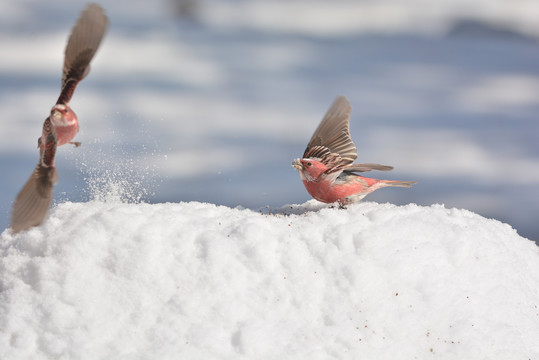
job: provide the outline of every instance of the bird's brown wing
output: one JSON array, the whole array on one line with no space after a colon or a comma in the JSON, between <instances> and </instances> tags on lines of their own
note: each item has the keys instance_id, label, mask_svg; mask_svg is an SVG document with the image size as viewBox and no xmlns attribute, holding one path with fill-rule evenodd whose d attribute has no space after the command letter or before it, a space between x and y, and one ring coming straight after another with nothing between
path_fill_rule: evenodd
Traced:
<instances>
[{"instance_id":1,"label":"bird's brown wing","mask_svg":"<svg viewBox=\"0 0 539 360\"><path fill-rule=\"evenodd\" d=\"M46 216L52 200L53 192L53 187L57 182L57 173L54 164L54 160L57 147L57 135L48 117L43 124L43 134L40 143L40 161L23 187L17 196L12 209L11 229L15 232L23 231L40 224Z\"/></svg>"},{"instance_id":2,"label":"bird's brown wing","mask_svg":"<svg viewBox=\"0 0 539 360\"><path fill-rule=\"evenodd\" d=\"M345 166L353 162L357 157L357 150L350 136L349 123L351 107L345 96L339 96L333 103L315 131L304 152L303 158L318 158L329 168L328 172L339 171Z\"/></svg>"},{"instance_id":3,"label":"bird's brown wing","mask_svg":"<svg viewBox=\"0 0 539 360\"><path fill-rule=\"evenodd\" d=\"M103 9L97 4L90 4L81 14L70 35L65 51L65 55L62 80L62 90L57 102L57 104L68 104L77 85L88 73L90 68L90 63L96 52L101 42L108 27L108 19L104 13Z\"/></svg>"},{"instance_id":4,"label":"bird's brown wing","mask_svg":"<svg viewBox=\"0 0 539 360\"><path fill-rule=\"evenodd\" d=\"M55 167L44 167L39 163L22 189L17 196L12 211L11 228L15 233L29 229L31 227L41 224L47 214L52 200L53 192L53 185L55 184L57 175Z\"/></svg>"},{"instance_id":5,"label":"bird's brown wing","mask_svg":"<svg viewBox=\"0 0 539 360\"><path fill-rule=\"evenodd\" d=\"M393 170L393 167L391 166L384 165L372 163L365 163L361 164L351 164L346 166L344 170L351 172L367 172L372 170L385 171L389 171Z\"/></svg>"}]
</instances>

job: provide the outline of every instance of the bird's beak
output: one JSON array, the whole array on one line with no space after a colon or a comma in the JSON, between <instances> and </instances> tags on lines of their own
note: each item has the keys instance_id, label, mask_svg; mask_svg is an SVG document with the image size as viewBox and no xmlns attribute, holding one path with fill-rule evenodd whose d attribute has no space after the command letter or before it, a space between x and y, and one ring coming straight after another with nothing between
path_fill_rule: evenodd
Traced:
<instances>
[{"instance_id":1,"label":"bird's beak","mask_svg":"<svg viewBox=\"0 0 539 360\"><path fill-rule=\"evenodd\" d=\"M298 170L303 170L303 165L300 161L300 159L294 159L293 163L292 161L292 166Z\"/></svg>"}]
</instances>

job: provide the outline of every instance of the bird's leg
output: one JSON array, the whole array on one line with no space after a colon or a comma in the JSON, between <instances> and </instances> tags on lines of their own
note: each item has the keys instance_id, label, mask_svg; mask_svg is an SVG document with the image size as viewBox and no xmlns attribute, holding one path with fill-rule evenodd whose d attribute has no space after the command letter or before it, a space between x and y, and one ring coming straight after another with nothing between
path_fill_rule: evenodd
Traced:
<instances>
[{"instance_id":1,"label":"bird's leg","mask_svg":"<svg viewBox=\"0 0 539 360\"><path fill-rule=\"evenodd\" d=\"M81 142L69 142L69 144L71 144L75 146L76 147L77 147L81 146Z\"/></svg>"},{"instance_id":2,"label":"bird's leg","mask_svg":"<svg viewBox=\"0 0 539 360\"><path fill-rule=\"evenodd\" d=\"M338 208L341 209L346 209L346 208L345 204L339 203Z\"/></svg>"}]
</instances>

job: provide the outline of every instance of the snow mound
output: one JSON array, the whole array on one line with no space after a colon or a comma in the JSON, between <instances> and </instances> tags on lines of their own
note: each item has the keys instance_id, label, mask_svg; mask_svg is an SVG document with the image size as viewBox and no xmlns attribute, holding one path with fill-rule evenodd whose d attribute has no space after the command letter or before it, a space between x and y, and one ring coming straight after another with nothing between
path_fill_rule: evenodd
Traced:
<instances>
[{"instance_id":1,"label":"snow mound","mask_svg":"<svg viewBox=\"0 0 539 360\"><path fill-rule=\"evenodd\" d=\"M441 359L520 358L539 358L539 248L532 242L519 236L511 227L464 210L409 205L400 207L367 202L339 209L311 201L301 205L286 206L275 211L236 209L204 203L129 204L95 201L84 203L63 203L53 209L45 225L15 236L7 229L0 237L0 359L228 359L239 358L262 359L421 359L433 357Z\"/></svg>"}]
</instances>

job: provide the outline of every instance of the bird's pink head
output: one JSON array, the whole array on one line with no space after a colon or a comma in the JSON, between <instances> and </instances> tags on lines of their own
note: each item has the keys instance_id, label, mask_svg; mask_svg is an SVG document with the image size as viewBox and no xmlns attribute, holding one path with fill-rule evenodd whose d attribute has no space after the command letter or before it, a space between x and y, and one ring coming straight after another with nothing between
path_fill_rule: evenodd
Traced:
<instances>
[{"instance_id":1,"label":"bird's pink head","mask_svg":"<svg viewBox=\"0 0 539 360\"><path fill-rule=\"evenodd\" d=\"M304 158L302 159L295 159L292 164L294 168L298 169L302 180L307 181L314 181L318 179L322 173L323 173L329 168L320 161L315 159L309 158Z\"/></svg>"},{"instance_id":2,"label":"bird's pink head","mask_svg":"<svg viewBox=\"0 0 539 360\"><path fill-rule=\"evenodd\" d=\"M64 104L56 104L51 110L51 114L50 116L53 126L58 127L64 127L76 125L78 121L75 113L71 109L70 107Z\"/></svg>"}]
</instances>

